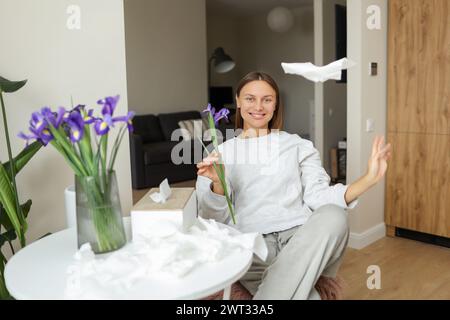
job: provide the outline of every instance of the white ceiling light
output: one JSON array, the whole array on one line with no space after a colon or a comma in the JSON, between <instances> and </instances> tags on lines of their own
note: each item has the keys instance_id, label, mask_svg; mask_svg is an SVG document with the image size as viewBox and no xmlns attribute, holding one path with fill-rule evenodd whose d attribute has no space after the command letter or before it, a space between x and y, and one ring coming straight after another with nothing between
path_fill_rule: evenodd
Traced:
<instances>
[{"instance_id":1,"label":"white ceiling light","mask_svg":"<svg viewBox=\"0 0 450 320\"><path fill-rule=\"evenodd\" d=\"M291 11L284 7L279 6L272 9L269 13L267 17L267 22L270 29L276 32L287 32L293 25L294 21L294 17Z\"/></svg>"}]
</instances>

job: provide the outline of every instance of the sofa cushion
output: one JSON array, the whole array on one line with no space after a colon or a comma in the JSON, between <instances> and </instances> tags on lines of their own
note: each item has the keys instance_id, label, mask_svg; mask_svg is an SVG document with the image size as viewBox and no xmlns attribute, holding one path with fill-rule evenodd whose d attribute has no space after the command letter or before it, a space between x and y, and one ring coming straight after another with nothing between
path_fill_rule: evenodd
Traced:
<instances>
[{"instance_id":1,"label":"sofa cushion","mask_svg":"<svg viewBox=\"0 0 450 320\"><path fill-rule=\"evenodd\" d=\"M185 130L182 130L182 135L184 140L200 139L208 141L212 141L211 132L208 126L208 120L205 116L200 119L192 119L180 121L178 123L179 127Z\"/></svg>"},{"instance_id":2,"label":"sofa cushion","mask_svg":"<svg viewBox=\"0 0 450 320\"><path fill-rule=\"evenodd\" d=\"M169 113L163 114L159 114L158 116L160 124L165 140L171 141L172 132L180 128L178 124L179 121L187 120L192 119L200 119L201 115L199 111L187 111L185 112Z\"/></svg>"},{"instance_id":3,"label":"sofa cushion","mask_svg":"<svg viewBox=\"0 0 450 320\"><path fill-rule=\"evenodd\" d=\"M158 117L154 115L136 115L133 120L134 133L142 137L142 143L156 142L165 140L160 125Z\"/></svg>"},{"instance_id":4,"label":"sofa cushion","mask_svg":"<svg viewBox=\"0 0 450 320\"><path fill-rule=\"evenodd\" d=\"M167 163L171 162L171 153L172 149L175 145L179 143L178 141L165 141L161 142L156 142L143 145L144 151L144 161L145 165L157 164L162 163Z\"/></svg>"}]
</instances>

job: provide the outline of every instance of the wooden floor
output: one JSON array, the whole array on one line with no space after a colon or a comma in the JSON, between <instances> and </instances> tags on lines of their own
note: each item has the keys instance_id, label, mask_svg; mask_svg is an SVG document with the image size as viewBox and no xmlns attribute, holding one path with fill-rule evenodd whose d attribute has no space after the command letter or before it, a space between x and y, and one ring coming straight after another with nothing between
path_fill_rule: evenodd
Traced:
<instances>
[{"instance_id":1,"label":"wooden floor","mask_svg":"<svg viewBox=\"0 0 450 320\"><path fill-rule=\"evenodd\" d=\"M402 238L386 237L361 250L347 249L339 274L346 281L344 299L450 299L450 248L437 246ZM369 265L379 265L381 272L381 289L368 290L366 282L369 276L366 272Z\"/></svg>"},{"instance_id":2,"label":"wooden floor","mask_svg":"<svg viewBox=\"0 0 450 320\"><path fill-rule=\"evenodd\" d=\"M339 274L343 278L345 287L344 298L352 300L359 299L450 299L450 248L446 248L401 238L386 237L361 250L347 248ZM372 265L380 266L381 276L381 289L368 290L367 285L367 279L372 275L367 273L367 268ZM149 189L133 190L133 203L137 202ZM171 184L170 187L190 187L195 186L195 180Z\"/></svg>"}]
</instances>

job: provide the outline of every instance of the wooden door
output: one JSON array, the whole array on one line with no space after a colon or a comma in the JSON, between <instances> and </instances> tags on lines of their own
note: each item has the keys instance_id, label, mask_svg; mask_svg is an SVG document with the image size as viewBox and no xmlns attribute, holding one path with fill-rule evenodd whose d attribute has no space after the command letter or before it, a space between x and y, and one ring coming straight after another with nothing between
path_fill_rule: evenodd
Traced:
<instances>
[{"instance_id":1,"label":"wooden door","mask_svg":"<svg viewBox=\"0 0 450 320\"><path fill-rule=\"evenodd\" d=\"M397 227L423 232L450 238L450 0L389 0L388 63L388 139L393 145L393 154L387 174L386 187L385 219L388 230Z\"/></svg>"}]
</instances>

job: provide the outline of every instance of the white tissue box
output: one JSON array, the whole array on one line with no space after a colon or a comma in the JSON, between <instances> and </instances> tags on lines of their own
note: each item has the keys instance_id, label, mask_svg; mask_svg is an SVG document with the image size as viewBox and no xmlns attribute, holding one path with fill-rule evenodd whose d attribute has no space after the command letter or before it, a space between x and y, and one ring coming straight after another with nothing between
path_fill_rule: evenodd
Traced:
<instances>
[{"instance_id":1,"label":"white tissue box","mask_svg":"<svg viewBox=\"0 0 450 320\"><path fill-rule=\"evenodd\" d=\"M140 235L144 236L149 234L161 220L174 222L180 227L182 231L187 231L196 222L197 216L197 200L195 188L189 187L183 188L173 188L170 196L165 203L156 203L149 196L154 192L159 192L159 188L153 188L138 202L131 208L131 221L132 235L133 239L137 239Z\"/></svg>"}]
</instances>

